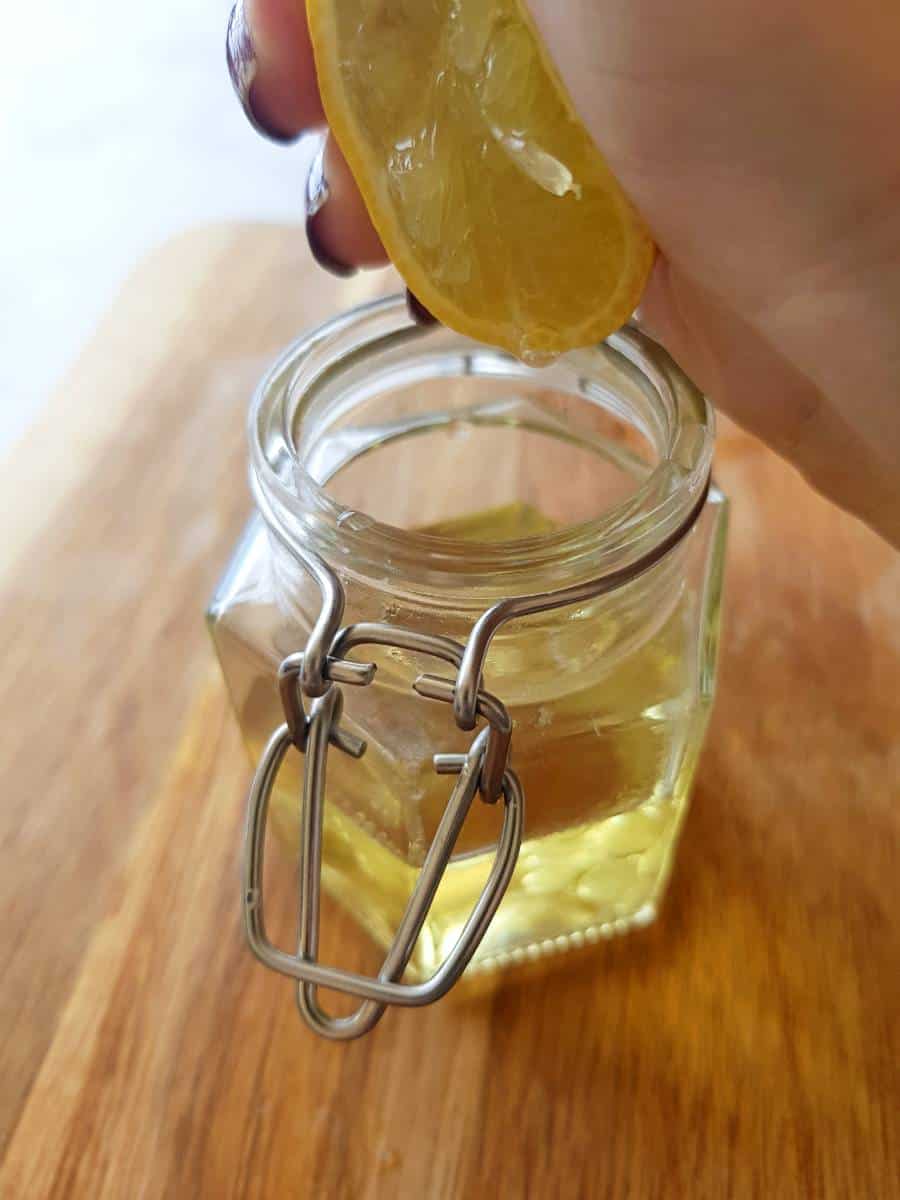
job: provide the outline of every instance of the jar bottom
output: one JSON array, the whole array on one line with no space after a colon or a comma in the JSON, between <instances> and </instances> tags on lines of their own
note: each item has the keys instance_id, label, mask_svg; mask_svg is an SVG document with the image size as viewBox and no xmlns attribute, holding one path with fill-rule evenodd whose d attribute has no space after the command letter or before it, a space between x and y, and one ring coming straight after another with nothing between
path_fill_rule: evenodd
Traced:
<instances>
[{"instance_id":1,"label":"jar bottom","mask_svg":"<svg viewBox=\"0 0 900 1200\"><path fill-rule=\"evenodd\" d=\"M523 842L516 872L500 907L474 957L467 973L507 967L588 944L652 922L666 887L687 803L693 768L704 730L695 729L673 792L665 796L651 795L644 803L583 826ZM326 812L323 848L323 885L340 906L362 926L379 946L387 948L398 924L418 872L332 804ZM416 946L408 972L410 979L424 979L434 974L453 947L485 883L493 861L493 853L487 852L455 859L448 868ZM296 792L292 788L276 789L271 816L275 832L286 849L296 845Z\"/></svg>"}]
</instances>

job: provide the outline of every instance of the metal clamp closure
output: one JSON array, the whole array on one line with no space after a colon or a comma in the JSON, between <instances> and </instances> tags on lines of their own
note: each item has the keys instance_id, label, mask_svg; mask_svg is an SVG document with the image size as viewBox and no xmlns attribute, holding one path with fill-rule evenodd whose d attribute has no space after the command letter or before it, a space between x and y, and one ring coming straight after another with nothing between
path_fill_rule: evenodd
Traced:
<instances>
[{"instance_id":1,"label":"metal clamp closure","mask_svg":"<svg viewBox=\"0 0 900 1200\"><path fill-rule=\"evenodd\" d=\"M508 886L518 856L523 824L523 795L516 775L506 767L511 725L505 706L487 693L478 693L477 708L489 723L474 739L466 755L435 754L435 769L442 774L457 774L456 782L399 925L377 979L318 963L319 902L327 757L330 745L356 758L365 753L365 743L340 727L344 698L334 684L305 711L302 697L303 655L292 655L281 664L279 679L286 720L271 739L262 756L251 789L245 841L243 892L244 923L250 947L263 964L298 981L297 1004L307 1024L325 1037L344 1040L360 1036L375 1026L388 1004L412 1006L428 1004L444 995L464 971L482 938ZM504 817L496 855L487 882L449 955L430 980L412 985L400 982L452 854L466 816L491 763L500 763L500 792L504 800ZM273 945L266 936L262 888L265 833L269 803L284 758L292 745L305 754L301 822L299 931L297 954L291 955ZM365 685L374 679L375 665L347 663L342 656L354 647L377 644L424 653L457 664L462 658L462 647L449 640L379 624L362 624L340 631L328 655L329 673L341 674L347 682ZM363 999L353 1016L337 1018L324 1013L316 993L322 985ZM413 685L418 694L452 702L452 682L421 675ZM364 667L361 671L347 672L347 666Z\"/></svg>"}]
</instances>

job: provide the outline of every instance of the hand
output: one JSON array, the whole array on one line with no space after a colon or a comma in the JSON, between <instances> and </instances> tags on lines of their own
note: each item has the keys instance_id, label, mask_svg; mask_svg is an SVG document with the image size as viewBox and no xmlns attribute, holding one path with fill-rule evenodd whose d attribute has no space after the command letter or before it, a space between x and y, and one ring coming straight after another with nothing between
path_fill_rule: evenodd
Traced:
<instances>
[{"instance_id":1,"label":"hand","mask_svg":"<svg viewBox=\"0 0 900 1200\"><path fill-rule=\"evenodd\" d=\"M568 0L563 14L555 0L532 0L533 13L585 123L653 231L662 252L642 307L643 319L717 405L795 465L818 489L900 546L900 142L895 132L900 105L900 7L880 0L780 0L776 6L737 0ZM301 0L244 0L246 12L232 20L230 42L232 67L256 59L255 78L242 91L251 116L270 134L289 137L324 122ZM330 200L307 220L311 244L320 262L340 268L384 262L383 250L337 145L329 139L323 164Z\"/></svg>"}]
</instances>

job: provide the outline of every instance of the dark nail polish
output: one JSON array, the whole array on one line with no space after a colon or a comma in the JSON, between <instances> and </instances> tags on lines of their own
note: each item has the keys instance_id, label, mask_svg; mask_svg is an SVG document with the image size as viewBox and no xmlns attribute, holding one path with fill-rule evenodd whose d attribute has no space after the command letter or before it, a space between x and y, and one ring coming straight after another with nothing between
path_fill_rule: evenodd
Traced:
<instances>
[{"instance_id":1,"label":"dark nail polish","mask_svg":"<svg viewBox=\"0 0 900 1200\"><path fill-rule=\"evenodd\" d=\"M438 323L437 319L408 288L406 290L406 302L409 313L414 322L420 325L425 326L433 325Z\"/></svg>"},{"instance_id":2,"label":"dark nail polish","mask_svg":"<svg viewBox=\"0 0 900 1200\"><path fill-rule=\"evenodd\" d=\"M226 37L226 56L230 78L236 95L249 122L255 130L272 141L286 144L296 141L296 135L287 135L266 125L254 112L252 98L252 86L257 73L257 61L245 12L243 0L236 0L229 19Z\"/></svg>"},{"instance_id":3,"label":"dark nail polish","mask_svg":"<svg viewBox=\"0 0 900 1200\"><path fill-rule=\"evenodd\" d=\"M321 138L319 147L312 160L307 178L306 193L306 234L310 250L315 260L323 269L340 278L347 278L356 274L356 268L341 262L325 249L320 240L316 228L316 217L329 199L330 193L325 173L324 160L328 136L327 131Z\"/></svg>"}]
</instances>

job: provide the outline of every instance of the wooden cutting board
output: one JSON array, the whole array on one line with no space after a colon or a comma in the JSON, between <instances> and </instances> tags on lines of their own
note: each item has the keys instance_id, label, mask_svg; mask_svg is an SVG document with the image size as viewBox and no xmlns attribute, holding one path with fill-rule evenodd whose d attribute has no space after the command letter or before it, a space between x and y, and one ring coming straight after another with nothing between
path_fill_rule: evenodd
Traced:
<instances>
[{"instance_id":1,"label":"wooden cutting board","mask_svg":"<svg viewBox=\"0 0 900 1200\"><path fill-rule=\"evenodd\" d=\"M319 1042L297 1020L289 984L258 967L244 948L238 914L238 844L249 772L202 627L202 607L248 511L243 426L249 391L270 358L303 327L391 285L382 274L336 284L312 269L297 229L228 226L189 234L167 245L137 270L42 419L10 457L0 480L2 621L0 1039L0 1195L6 1197L291 1197L780 1198L900 1197L897 902L900 856L900 557L820 499L756 441L728 427L720 438L717 477L734 501L719 700L668 900L656 926L534 976L511 975L492 993L388 1015L373 1036L345 1047ZM350 964L365 956L355 929L338 920L329 939Z\"/></svg>"}]
</instances>

